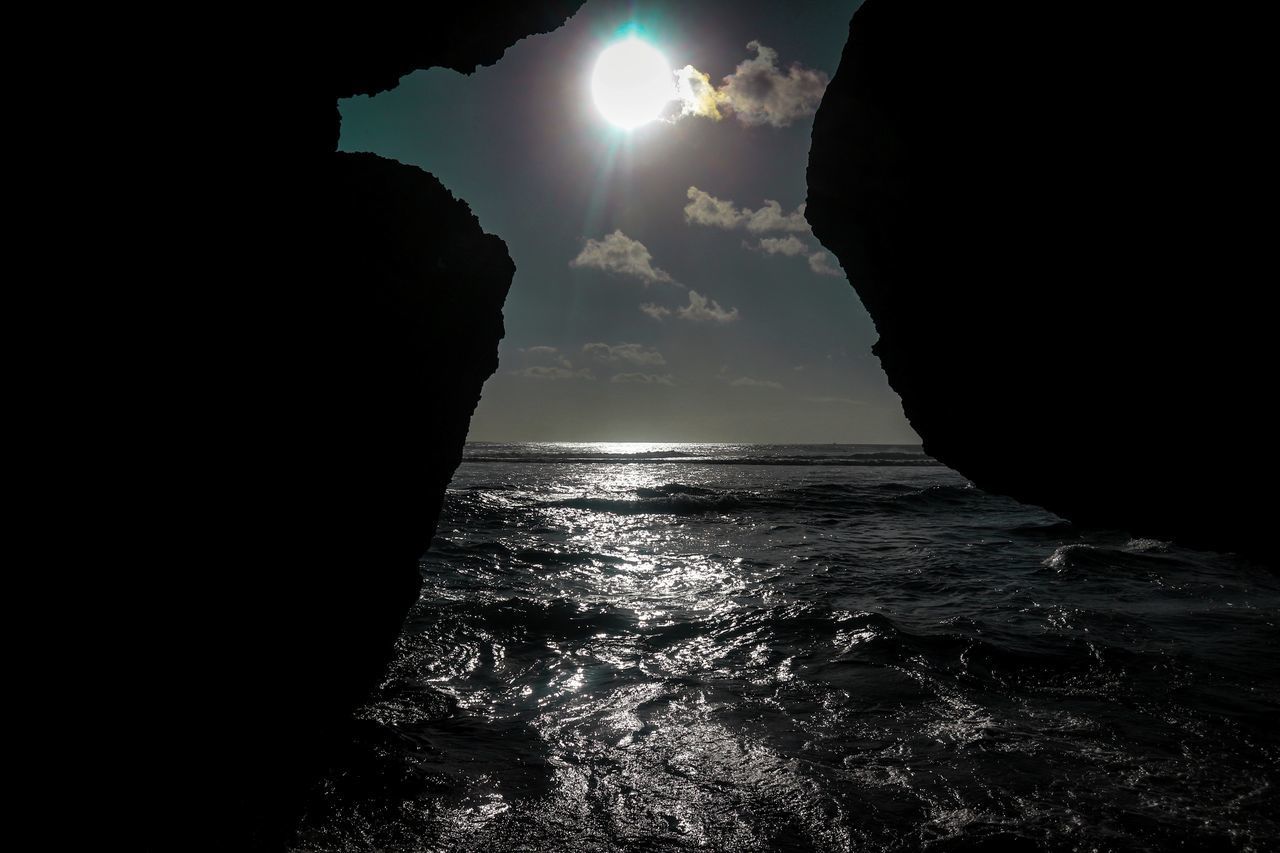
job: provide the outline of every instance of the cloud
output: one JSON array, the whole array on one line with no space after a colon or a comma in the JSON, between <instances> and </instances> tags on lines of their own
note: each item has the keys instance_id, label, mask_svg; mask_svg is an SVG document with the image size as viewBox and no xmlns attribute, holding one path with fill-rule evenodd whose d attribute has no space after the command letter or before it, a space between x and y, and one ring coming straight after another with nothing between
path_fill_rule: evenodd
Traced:
<instances>
[{"instance_id":1,"label":"cloud","mask_svg":"<svg viewBox=\"0 0 1280 853\"><path fill-rule=\"evenodd\" d=\"M810 227L804 216L805 203L801 203L793 213L783 213L781 205L776 201L766 199L764 206L755 211L743 211L747 218L745 224L747 230L754 233L764 233L776 231L809 232Z\"/></svg>"},{"instance_id":2,"label":"cloud","mask_svg":"<svg viewBox=\"0 0 1280 853\"><path fill-rule=\"evenodd\" d=\"M541 380L592 379L596 378L589 369L574 369L572 362L555 347L547 346L533 346L520 350L526 364L523 368L512 371L512 375Z\"/></svg>"},{"instance_id":3,"label":"cloud","mask_svg":"<svg viewBox=\"0 0 1280 853\"><path fill-rule=\"evenodd\" d=\"M674 314L677 318L693 322L709 322L723 324L737 321L739 314L737 307L726 310L717 302L709 299L696 291L689 290L689 305L674 310L652 303L645 303L640 306L641 311L656 320L660 321Z\"/></svg>"},{"instance_id":4,"label":"cloud","mask_svg":"<svg viewBox=\"0 0 1280 853\"><path fill-rule=\"evenodd\" d=\"M572 364L567 358L560 354L556 347L544 346L534 346L519 350L526 358L526 362L530 361L542 363L549 363L565 368L571 368Z\"/></svg>"},{"instance_id":5,"label":"cloud","mask_svg":"<svg viewBox=\"0 0 1280 853\"><path fill-rule=\"evenodd\" d=\"M548 380L579 379L595 379L590 370L584 369L575 370L559 366L532 366L513 371L514 375L535 379Z\"/></svg>"},{"instance_id":6,"label":"cloud","mask_svg":"<svg viewBox=\"0 0 1280 853\"><path fill-rule=\"evenodd\" d=\"M838 404L856 406L864 406L868 404L863 401L846 397L832 396L821 396L817 397L806 397L802 399L807 402L822 404Z\"/></svg>"},{"instance_id":7,"label":"cloud","mask_svg":"<svg viewBox=\"0 0 1280 853\"><path fill-rule=\"evenodd\" d=\"M732 201L717 198L691 185L686 192L689 202L684 208L686 223L732 230L742 228L752 233L787 232L807 233L811 229L804 217L805 204L800 204L794 212L784 213L779 202L766 199L763 206L757 210L736 207Z\"/></svg>"},{"instance_id":8,"label":"cloud","mask_svg":"<svg viewBox=\"0 0 1280 853\"><path fill-rule=\"evenodd\" d=\"M736 307L729 310L723 309L718 302L711 300L695 291L689 290L689 305L678 309L675 315L680 319L695 322L709 322L723 324L736 321L740 315Z\"/></svg>"},{"instance_id":9,"label":"cloud","mask_svg":"<svg viewBox=\"0 0 1280 853\"><path fill-rule=\"evenodd\" d=\"M740 377L730 382L730 386L747 387L753 387L777 389L782 389L783 385L775 381L767 380L759 380L748 377Z\"/></svg>"},{"instance_id":10,"label":"cloud","mask_svg":"<svg viewBox=\"0 0 1280 853\"><path fill-rule=\"evenodd\" d=\"M641 373L622 373L613 375L610 381L614 383L649 384L657 384L671 386L676 385L673 377L669 374L660 375Z\"/></svg>"},{"instance_id":11,"label":"cloud","mask_svg":"<svg viewBox=\"0 0 1280 853\"><path fill-rule=\"evenodd\" d=\"M666 317L671 316L672 311L666 307L652 303L645 303L640 306L640 310L647 315L660 322Z\"/></svg>"},{"instance_id":12,"label":"cloud","mask_svg":"<svg viewBox=\"0 0 1280 853\"><path fill-rule=\"evenodd\" d=\"M690 64L676 71L678 99L681 105L681 116L700 116L719 121L724 117L721 107L727 107L728 96L711 84L710 75L699 71Z\"/></svg>"},{"instance_id":13,"label":"cloud","mask_svg":"<svg viewBox=\"0 0 1280 853\"><path fill-rule=\"evenodd\" d=\"M731 201L719 199L691 185L686 192L690 201L684 208L685 219L688 223L732 230L740 226L744 221L743 211L738 210Z\"/></svg>"},{"instance_id":14,"label":"cloud","mask_svg":"<svg viewBox=\"0 0 1280 853\"><path fill-rule=\"evenodd\" d=\"M747 208L739 208L730 200L720 199L694 186L690 186L686 194L689 201L684 208L686 223L730 230L742 229L753 234L784 233L783 237L761 237L754 241L744 241L743 246L751 250L791 257L806 255L811 271L818 275L843 276L842 270L834 263L831 255L823 250L814 251L810 245L795 235L799 233L811 235L810 227L804 217L805 203L800 204L794 211L786 213L778 201L766 199L762 207L754 211Z\"/></svg>"},{"instance_id":15,"label":"cloud","mask_svg":"<svg viewBox=\"0 0 1280 853\"><path fill-rule=\"evenodd\" d=\"M782 238L761 238L757 243L753 244L744 241L744 247L758 250L768 254L781 254L787 256L793 256L810 253L810 249L807 244L792 235Z\"/></svg>"},{"instance_id":16,"label":"cloud","mask_svg":"<svg viewBox=\"0 0 1280 853\"><path fill-rule=\"evenodd\" d=\"M689 65L676 72L682 116L699 116L720 120L728 112L746 126L767 125L782 127L815 114L829 80L825 73L793 64L784 71L778 65L778 56L775 50L754 40L746 46L757 55L740 63L732 74L725 77L719 87L712 85L709 75Z\"/></svg>"},{"instance_id":17,"label":"cloud","mask_svg":"<svg viewBox=\"0 0 1280 853\"><path fill-rule=\"evenodd\" d=\"M603 343L589 343L584 345L582 349L583 353L600 361L609 362L627 362L632 364L641 365L663 366L667 363L661 353L655 350L646 348L640 344L626 343L611 346Z\"/></svg>"},{"instance_id":18,"label":"cloud","mask_svg":"<svg viewBox=\"0 0 1280 853\"><path fill-rule=\"evenodd\" d=\"M812 116L817 110L828 82L828 77L824 72L803 68L793 63L784 73L777 65L777 51L753 40L747 44L747 48L756 52L756 57L744 61L738 65L733 74L725 78L721 91L738 120L747 125L768 124L777 127L787 126L798 119Z\"/></svg>"},{"instance_id":19,"label":"cloud","mask_svg":"<svg viewBox=\"0 0 1280 853\"><path fill-rule=\"evenodd\" d=\"M828 253L824 251L819 251L809 255L808 262L812 271L820 275L843 276L843 272L839 267L832 264L832 256Z\"/></svg>"},{"instance_id":20,"label":"cloud","mask_svg":"<svg viewBox=\"0 0 1280 853\"><path fill-rule=\"evenodd\" d=\"M675 283L667 272L652 266L652 255L641 242L628 237L619 229L599 240L588 239L578 256L569 262L570 267L597 269L616 274L638 278L647 285L653 283Z\"/></svg>"}]
</instances>

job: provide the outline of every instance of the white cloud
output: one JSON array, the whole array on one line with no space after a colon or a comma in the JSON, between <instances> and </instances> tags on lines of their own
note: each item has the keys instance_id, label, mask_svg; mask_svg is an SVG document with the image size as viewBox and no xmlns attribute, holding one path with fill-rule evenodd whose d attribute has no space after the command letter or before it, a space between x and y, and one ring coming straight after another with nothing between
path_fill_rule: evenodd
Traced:
<instances>
[{"instance_id":1,"label":"white cloud","mask_svg":"<svg viewBox=\"0 0 1280 853\"><path fill-rule=\"evenodd\" d=\"M688 223L732 230L740 226L744 221L744 214L734 206L732 201L719 199L691 185L686 192L690 201L684 208L685 219Z\"/></svg>"},{"instance_id":2,"label":"white cloud","mask_svg":"<svg viewBox=\"0 0 1280 853\"><path fill-rule=\"evenodd\" d=\"M701 116L719 120L729 111L744 125L768 125L784 127L799 119L811 116L816 112L829 79L825 73L794 64L784 71L778 65L777 51L752 40L746 47L757 55L740 63L732 74L725 77L720 87L712 85L709 75L689 65L676 72L682 116Z\"/></svg>"},{"instance_id":3,"label":"white cloud","mask_svg":"<svg viewBox=\"0 0 1280 853\"><path fill-rule=\"evenodd\" d=\"M783 388L782 384L775 381L767 380L759 380L748 377L740 377L730 382L730 385L741 387L753 387L777 389Z\"/></svg>"},{"instance_id":4,"label":"white cloud","mask_svg":"<svg viewBox=\"0 0 1280 853\"><path fill-rule=\"evenodd\" d=\"M678 99L681 105L680 117L689 116L701 116L718 121L723 118L722 106L727 106L727 97L710 81L710 75L699 71L691 65L687 65L676 71Z\"/></svg>"},{"instance_id":5,"label":"white cloud","mask_svg":"<svg viewBox=\"0 0 1280 853\"><path fill-rule=\"evenodd\" d=\"M843 276L842 270L837 266L832 263L832 256L828 253L824 251L818 251L809 256L808 261L810 267L812 271L820 275Z\"/></svg>"},{"instance_id":6,"label":"white cloud","mask_svg":"<svg viewBox=\"0 0 1280 853\"><path fill-rule=\"evenodd\" d=\"M811 228L804 216L805 203L801 203L792 213L783 213L781 205L776 201L766 199L764 206L755 211L743 211L747 217L745 225L747 230L754 233L764 233L776 231L808 232Z\"/></svg>"},{"instance_id":7,"label":"white cloud","mask_svg":"<svg viewBox=\"0 0 1280 853\"><path fill-rule=\"evenodd\" d=\"M718 227L727 230L743 228L752 233L787 232L807 233L810 227L804 217L805 204L799 205L795 211L785 214L779 202L766 199L763 206L757 210L736 207L732 201L717 198L691 185L686 192L690 202L684 207L685 220L690 224Z\"/></svg>"},{"instance_id":8,"label":"white cloud","mask_svg":"<svg viewBox=\"0 0 1280 853\"><path fill-rule=\"evenodd\" d=\"M619 229L599 240L588 239L580 253L568 264L572 267L597 269L616 274L638 278L647 285L653 283L675 283L667 272L652 266L652 256L644 244L627 236Z\"/></svg>"},{"instance_id":9,"label":"white cloud","mask_svg":"<svg viewBox=\"0 0 1280 853\"><path fill-rule=\"evenodd\" d=\"M810 249L808 245L793 235L789 235L783 238L762 238L754 244L744 242L745 247L758 250L768 254L781 254L787 256L793 256L810 253Z\"/></svg>"},{"instance_id":10,"label":"white cloud","mask_svg":"<svg viewBox=\"0 0 1280 853\"><path fill-rule=\"evenodd\" d=\"M680 319L695 322L708 322L724 324L736 321L740 315L736 307L726 310L717 302L693 290L689 290L689 305L674 310L652 303L645 303L640 306L641 311L656 320L661 321L665 318L673 315Z\"/></svg>"},{"instance_id":11,"label":"white cloud","mask_svg":"<svg viewBox=\"0 0 1280 853\"><path fill-rule=\"evenodd\" d=\"M665 318L671 316L672 311L666 307L652 303L645 303L640 306L640 310L647 315L660 322Z\"/></svg>"},{"instance_id":12,"label":"white cloud","mask_svg":"<svg viewBox=\"0 0 1280 853\"><path fill-rule=\"evenodd\" d=\"M742 246L752 250L791 257L806 255L811 272L819 275L842 276L844 272L834 263L831 254L821 250L815 251L795 234L812 234L804 217L805 203L800 204L793 212L785 212L778 201L766 199L763 206L756 210L736 207L732 201L718 198L694 186L690 186L687 191L688 202L684 208L686 223L730 230L743 229L753 234L784 233L782 237L761 237L754 241L744 241Z\"/></svg>"},{"instance_id":13,"label":"white cloud","mask_svg":"<svg viewBox=\"0 0 1280 853\"><path fill-rule=\"evenodd\" d=\"M565 368L571 368L572 364L566 357L562 355L556 347L546 346L534 346L519 350L525 357L526 363L531 362L545 364L553 364Z\"/></svg>"},{"instance_id":14,"label":"white cloud","mask_svg":"<svg viewBox=\"0 0 1280 853\"><path fill-rule=\"evenodd\" d=\"M817 110L828 82L828 76L823 72L792 64L785 72L778 68L776 51L753 40L747 44L747 48L756 52L756 56L739 64L732 75L726 77L721 89L730 108L742 123L750 125L768 124L777 127L787 126L798 119L812 116Z\"/></svg>"},{"instance_id":15,"label":"white cloud","mask_svg":"<svg viewBox=\"0 0 1280 853\"><path fill-rule=\"evenodd\" d=\"M627 343L612 346L604 343L589 343L584 345L582 349L583 353L600 361L609 362L626 362L638 365L662 366L666 364L665 359L660 352L645 347L639 344Z\"/></svg>"},{"instance_id":16,"label":"white cloud","mask_svg":"<svg viewBox=\"0 0 1280 853\"><path fill-rule=\"evenodd\" d=\"M676 385L673 377L669 374L660 375L641 373L626 373L616 374L609 380L613 383L648 384L657 384L671 386Z\"/></svg>"},{"instance_id":17,"label":"white cloud","mask_svg":"<svg viewBox=\"0 0 1280 853\"><path fill-rule=\"evenodd\" d=\"M723 309L718 302L711 300L695 291L689 290L689 305L676 310L676 316L680 319L695 322L710 322L723 324L738 320L739 314L737 307L728 310Z\"/></svg>"},{"instance_id":18,"label":"white cloud","mask_svg":"<svg viewBox=\"0 0 1280 853\"><path fill-rule=\"evenodd\" d=\"M589 369L574 369L572 362L554 346L534 346L519 350L526 366L512 371L512 375L541 380L587 379L596 378Z\"/></svg>"},{"instance_id":19,"label":"white cloud","mask_svg":"<svg viewBox=\"0 0 1280 853\"><path fill-rule=\"evenodd\" d=\"M822 404L836 404L856 406L863 406L868 405L863 401L851 398L835 396L821 396L817 397L808 397L802 398L807 402Z\"/></svg>"},{"instance_id":20,"label":"white cloud","mask_svg":"<svg viewBox=\"0 0 1280 853\"><path fill-rule=\"evenodd\" d=\"M514 375L521 376L526 378L547 380L582 379L595 379L590 370L584 369L572 370L574 369L558 366L531 366L513 371Z\"/></svg>"}]
</instances>

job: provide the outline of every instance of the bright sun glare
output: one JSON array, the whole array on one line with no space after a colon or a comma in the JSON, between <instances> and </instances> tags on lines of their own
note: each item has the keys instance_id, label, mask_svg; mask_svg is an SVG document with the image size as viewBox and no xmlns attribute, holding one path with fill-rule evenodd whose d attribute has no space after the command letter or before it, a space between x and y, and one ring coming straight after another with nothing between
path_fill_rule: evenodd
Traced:
<instances>
[{"instance_id":1,"label":"bright sun glare","mask_svg":"<svg viewBox=\"0 0 1280 853\"><path fill-rule=\"evenodd\" d=\"M631 37L609 46L600 55L593 71L591 85L593 99L598 109L609 122L623 129L631 129L656 119L666 105L677 98L673 71L666 59L655 47L636 37Z\"/></svg>"}]
</instances>

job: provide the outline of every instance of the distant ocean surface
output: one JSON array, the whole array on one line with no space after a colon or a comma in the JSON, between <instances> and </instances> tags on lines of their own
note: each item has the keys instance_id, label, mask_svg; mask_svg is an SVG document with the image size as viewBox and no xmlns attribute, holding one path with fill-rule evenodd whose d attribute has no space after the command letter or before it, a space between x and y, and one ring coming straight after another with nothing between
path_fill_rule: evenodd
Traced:
<instances>
[{"instance_id":1,"label":"distant ocean surface","mask_svg":"<svg viewBox=\"0 0 1280 853\"><path fill-rule=\"evenodd\" d=\"M1280 575L1259 563L1114 532L1081 532L1041 510L985 494L914 447L582 444L470 444L450 489L435 541L421 565L424 586L384 683L359 713L357 739L313 796L297 849L318 851L1043 850L1280 850ZM1170 464L1247 464L1195 454Z\"/></svg>"}]
</instances>

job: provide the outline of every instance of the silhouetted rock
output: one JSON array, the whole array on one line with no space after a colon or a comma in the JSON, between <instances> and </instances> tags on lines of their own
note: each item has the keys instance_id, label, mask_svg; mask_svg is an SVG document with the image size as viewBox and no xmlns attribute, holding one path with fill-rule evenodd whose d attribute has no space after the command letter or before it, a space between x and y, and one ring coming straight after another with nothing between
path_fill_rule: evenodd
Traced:
<instances>
[{"instance_id":1,"label":"silhouetted rock","mask_svg":"<svg viewBox=\"0 0 1280 853\"><path fill-rule=\"evenodd\" d=\"M281 338L278 402L266 402L264 431L278 441L244 488L274 491L258 527L257 552L247 556L261 571L261 581L231 613L240 633L228 645L231 680L240 682L240 703L226 712L239 734L235 776L237 809L250 816L262 838L287 829L308 780L324 768L331 740L341 736L350 713L378 679L419 587L417 563L434 532L445 489L457 465L482 385L497 367L497 345L503 334L502 306L515 270L503 242L483 232L467 206L421 169L366 154L334 154L325 184L323 242L316 247L324 267L314 278L281 284L302 289L295 328Z\"/></svg>"},{"instance_id":2,"label":"silhouetted rock","mask_svg":"<svg viewBox=\"0 0 1280 853\"><path fill-rule=\"evenodd\" d=\"M329 762L356 706L380 677L419 585L417 562L427 547L485 380L496 369L504 300L515 270L501 239L484 233L466 205L423 170L370 155L337 153L337 97L387 90L412 69L443 66L466 72L496 60L519 38L557 28L582 2L491 2L441 8L427 4L394 15L346 12L323 22L264 11L257 21L220 17L202 36L224 50L216 61L199 54L183 65L220 88L220 102L183 85L183 73L163 73L142 109L161 116L172 102L174 139L152 135L141 157L155 185L144 228L122 215L112 242L137 270L140 313L108 327L129 374L109 430L125 486L140 493L101 510L118 536L102 548L120 602L108 614L121 645L110 652L112 701L122 719L110 786L124 843L144 849L279 849L286 845L307 789Z\"/></svg>"},{"instance_id":3,"label":"silhouetted rock","mask_svg":"<svg viewBox=\"0 0 1280 853\"><path fill-rule=\"evenodd\" d=\"M1275 472L1266 407L1275 379L1261 280L1274 263L1261 255L1261 222L1250 199L1268 182L1258 83L1265 78L1255 22L1226 8L1120 3L1090 9L985 0L868 0L852 18L849 42L813 125L807 216L819 240L836 254L880 331L876 352L928 452L985 488L1038 504L1081 523L1109 526L1216 548L1268 552Z\"/></svg>"},{"instance_id":4,"label":"silhouetted rock","mask_svg":"<svg viewBox=\"0 0 1280 853\"><path fill-rule=\"evenodd\" d=\"M525 37L554 30L579 9L585 0L487 0L480 2L420 5L396 9L393 21L384 15L344 16L329 32L331 40L313 68L315 81L326 80L329 91L338 98L375 94L395 87L401 77L419 68L442 67L465 73L498 61L509 47Z\"/></svg>"}]
</instances>

